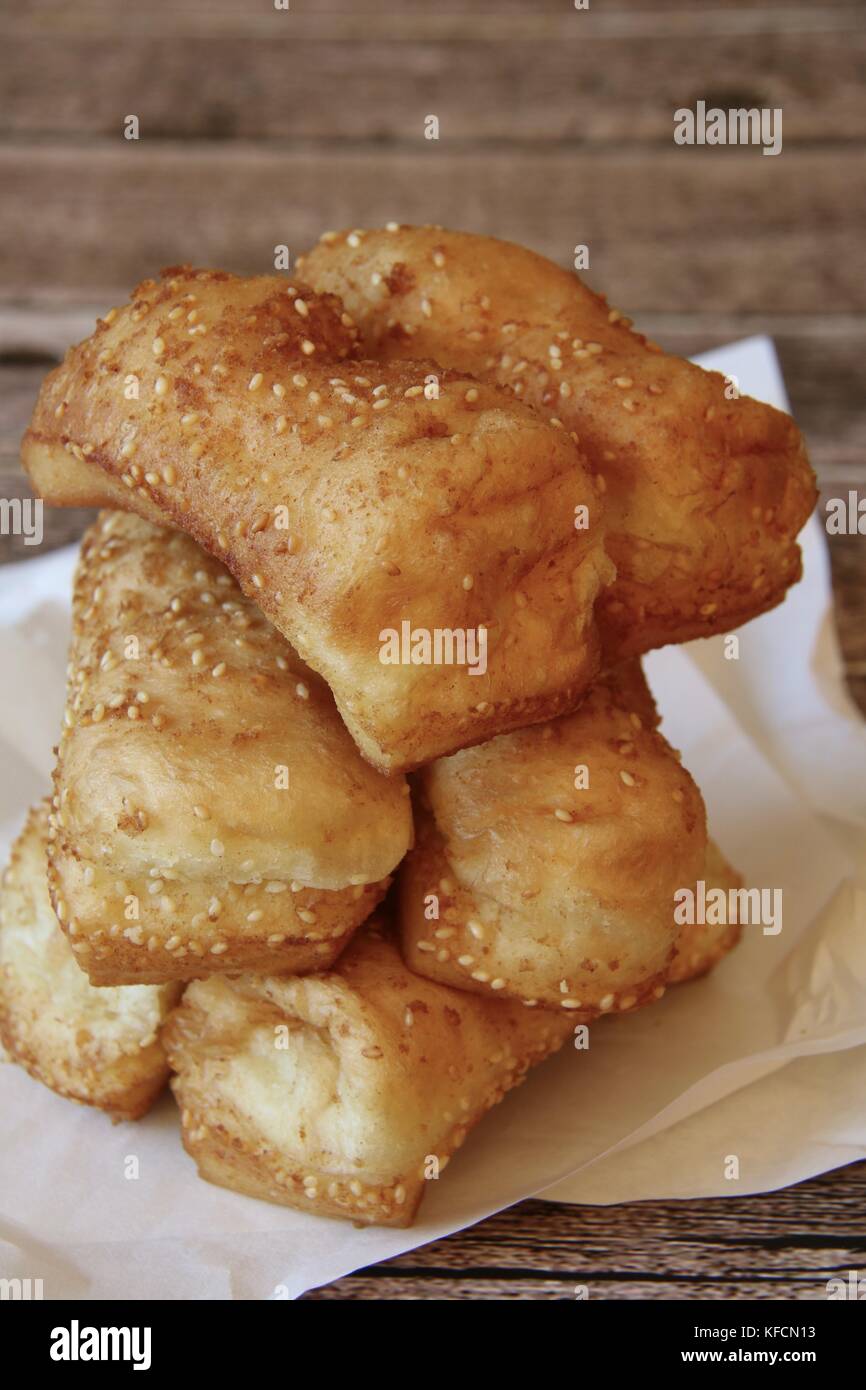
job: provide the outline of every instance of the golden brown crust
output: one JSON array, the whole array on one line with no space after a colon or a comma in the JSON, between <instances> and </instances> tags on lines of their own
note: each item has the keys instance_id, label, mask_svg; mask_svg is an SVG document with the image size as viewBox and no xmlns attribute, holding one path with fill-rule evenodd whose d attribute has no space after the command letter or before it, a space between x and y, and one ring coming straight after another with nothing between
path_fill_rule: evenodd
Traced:
<instances>
[{"instance_id":1,"label":"golden brown crust","mask_svg":"<svg viewBox=\"0 0 866 1390\"><path fill-rule=\"evenodd\" d=\"M361 758L337 713L329 690L241 593L231 576L187 537L121 513L103 514L84 537L73 597L73 630L66 711L58 754L49 856L49 888L57 913L83 969L95 984L130 984L245 970L296 973L328 966L386 891L390 874L412 840L411 811L403 778L384 778Z\"/></svg>"},{"instance_id":2,"label":"golden brown crust","mask_svg":"<svg viewBox=\"0 0 866 1390\"><path fill-rule=\"evenodd\" d=\"M663 995L675 947L674 894L678 888L695 882L706 860L705 812L699 791L659 732L653 700L636 660L596 683L578 711L553 723L507 735L433 764L418 775L417 840L399 875L402 948L409 967L430 978L466 989L565 1010L577 1021L637 1007Z\"/></svg>"},{"instance_id":3,"label":"golden brown crust","mask_svg":"<svg viewBox=\"0 0 866 1390\"><path fill-rule=\"evenodd\" d=\"M45 855L48 826L47 802L33 810L15 845L4 877L0 916L0 1037L9 1056L38 1080L60 1095L107 1111L115 1119L137 1119L147 1111L165 1084L168 1068L159 1038L160 1024L180 993L177 984L100 990L92 987L80 970L52 912L45 885Z\"/></svg>"},{"instance_id":4,"label":"golden brown crust","mask_svg":"<svg viewBox=\"0 0 866 1390\"><path fill-rule=\"evenodd\" d=\"M324 1215L394 1226L410 1225L424 1191L425 1177L441 1171L472 1125L537 1063L561 1045L572 1031L571 1019L506 1002L486 1000L421 979L407 970L389 933L375 919L358 934L331 972L305 977L214 979L191 985L166 1030L166 1044L176 1077L172 1084L182 1113L184 1143L205 1178L250 1195Z\"/></svg>"},{"instance_id":5,"label":"golden brown crust","mask_svg":"<svg viewBox=\"0 0 866 1390\"><path fill-rule=\"evenodd\" d=\"M276 277L247 278L180 268L138 287L131 306L112 311L45 381L23 447L22 458L39 493L52 504L102 503L178 526L224 560L243 588L333 690L341 713L364 755L384 770L397 770L574 706L599 666L594 600L614 574L604 550L600 497L572 440L499 388L425 362L390 363L355 361L356 333L336 303ZM405 622L427 631L488 628L488 670L475 676L463 665L382 663L382 633ZM589 528L575 528L575 508L588 508ZM437 398L424 395L427 377L437 379Z\"/></svg>"},{"instance_id":6,"label":"golden brown crust","mask_svg":"<svg viewBox=\"0 0 866 1390\"><path fill-rule=\"evenodd\" d=\"M297 267L316 290L338 293L362 330L365 347L388 360L423 357L504 385L573 432L605 487L608 523L607 552L617 567L617 582L602 596L601 611L607 660L618 660L663 644L729 630L778 603L800 575L800 554L794 540L816 502L815 482L798 429L787 415L747 397L730 399L724 377L663 353L630 327L632 323L570 273L526 249L491 238L426 227L395 227L328 235Z\"/></svg>"}]
</instances>

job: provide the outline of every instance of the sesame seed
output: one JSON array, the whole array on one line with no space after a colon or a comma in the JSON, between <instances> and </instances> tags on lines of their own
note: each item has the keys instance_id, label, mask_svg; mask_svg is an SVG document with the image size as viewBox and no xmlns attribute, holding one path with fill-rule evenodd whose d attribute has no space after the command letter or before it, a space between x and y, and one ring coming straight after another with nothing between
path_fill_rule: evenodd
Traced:
<instances>
[{"instance_id":1,"label":"sesame seed","mask_svg":"<svg viewBox=\"0 0 866 1390\"><path fill-rule=\"evenodd\" d=\"M199 819L206 820L210 818L210 812L206 807L197 804L193 806L193 814Z\"/></svg>"},{"instance_id":2,"label":"sesame seed","mask_svg":"<svg viewBox=\"0 0 866 1390\"><path fill-rule=\"evenodd\" d=\"M263 588L263 581L261 576L257 573L253 573L251 576L251 581L256 588L261 589Z\"/></svg>"},{"instance_id":3,"label":"sesame seed","mask_svg":"<svg viewBox=\"0 0 866 1390\"><path fill-rule=\"evenodd\" d=\"M554 813L555 817L559 820L566 823L572 823L572 814L567 810L557 808Z\"/></svg>"},{"instance_id":4,"label":"sesame seed","mask_svg":"<svg viewBox=\"0 0 866 1390\"><path fill-rule=\"evenodd\" d=\"M171 486L176 482L176 473L174 467L170 465L166 465L162 471L162 479L166 485Z\"/></svg>"},{"instance_id":5,"label":"sesame seed","mask_svg":"<svg viewBox=\"0 0 866 1390\"><path fill-rule=\"evenodd\" d=\"M306 318L309 314L309 310L305 301L299 297L294 300L294 307L300 316Z\"/></svg>"},{"instance_id":6,"label":"sesame seed","mask_svg":"<svg viewBox=\"0 0 866 1390\"><path fill-rule=\"evenodd\" d=\"M155 337L152 343L152 352L155 357L161 356L165 349L165 345L164 340L160 337Z\"/></svg>"},{"instance_id":7,"label":"sesame seed","mask_svg":"<svg viewBox=\"0 0 866 1390\"><path fill-rule=\"evenodd\" d=\"M599 1007L602 1011L607 1011L614 1005L614 994L607 994L600 1000Z\"/></svg>"},{"instance_id":8,"label":"sesame seed","mask_svg":"<svg viewBox=\"0 0 866 1390\"><path fill-rule=\"evenodd\" d=\"M280 415L275 422L275 431L278 435L286 431L288 421L285 415Z\"/></svg>"},{"instance_id":9,"label":"sesame seed","mask_svg":"<svg viewBox=\"0 0 866 1390\"><path fill-rule=\"evenodd\" d=\"M466 391L464 399L469 403L473 403L479 399L479 392L477 388L471 387Z\"/></svg>"},{"instance_id":10,"label":"sesame seed","mask_svg":"<svg viewBox=\"0 0 866 1390\"><path fill-rule=\"evenodd\" d=\"M316 914L312 911L308 909L297 909L297 915L300 920L309 925L315 924L317 920Z\"/></svg>"},{"instance_id":11,"label":"sesame seed","mask_svg":"<svg viewBox=\"0 0 866 1390\"><path fill-rule=\"evenodd\" d=\"M626 770L621 770L619 776L624 785L630 787L634 787L636 784L634 777Z\"/></svg>"},{"instance_id":12,"label":"sesame seed","mask_svg":"<svg viewBox=\"0 0 866 1390\"><path fill-rule=\"evenodd\" d=\"M614 379L614 385L622 389L627 389L633 385L633 381L630 377L624 376L620 376L615 378Z\"/></svg>"},{"instance_id":13,"label":"sesame seed","mask_svg":"<svg viewBox=\"0 0 866 1390\"><path fill-rule=\"evenodd\" d=\"M100 722L104 718L105 712L105 706L101 701L94 706L91 717L93 722L96 723Z\"/></svg>"},{"instance_id":14,"label":"sesame seed","mask_svg":"<svg viewBox=\"0 0 866 1390\"><path fill-rule=\"evenodd\" d=\"M304 339L301 344L301 350L306 355L312 355L315 351L315 345L310 339Z\"/></svg>"},{"instance_id":15,"label":"sesame seed","mask_svg":"<svg viewBox=\"0 0 866 1390\"><path fill-rule=\"evenodd\" d=\"M248 390L253 391L257 390L262 383L263 379L263 373L257 372L252 377L248 385Z\"/></svg>"},{"instance_id":16,"label":"sesame seed","mask_svg":"<svg viewBox=\"0 0 866 1390\"><path fill-rule=\"evenodd\" d=\"M221 662L214 666L211 673L213 677L218 678L224 674L227 668L225 662Z\"/></svg>"},{"instance_id":17,"label":"sesame seed","mask_svg":"<svg viewBox=\"0 0 866 1390\"><path fill-rule=\"evenodd\" d=\"M675 803L680 804L684 801L684 796L682 790L676 789L672 794L672 798Z\"/></svg>"},{"instance_id":18,"label":"sesame seed","mask_svg":"<svg viewBox=\"0 0 866 1390\"><path fill-rule=\"evenodd\" d=\"M215 857L222 857L225 851L223 843L215 838L210 841L210 852Z\"/></svg>"},{"instance_id":19,"label":"sesame seed","mask_svg":"<svg viewBox=\"0 0 866 1390\"><path fill-rule=\"evenodd\" d=\"M296 686L296 694L300 699L307 700L309 697L309 689L304 683L300 682Z\"/></svg>"},{"instance_id":20,"label":"sesame seed","mask_svg":"<svg viewBox=\"0 0 866 1390\"><path fill-rule=\"evenodd\" d=\"M168 387L168 379L163 375L161 375L156 378L154 389L157 396L162 397L167 393Z\"/></svg>"},{"instance_id":21,"label":"sesame seed","mask_svg":"<svg viewBox=\"0 0 866 1390\"><path fill-rule=\"evenodd\" d=\"M474 585L474 577L470 574L468 574L463 577L462 584L463 589L467 591L471 590Z\"/></svg>"}]
</instances>

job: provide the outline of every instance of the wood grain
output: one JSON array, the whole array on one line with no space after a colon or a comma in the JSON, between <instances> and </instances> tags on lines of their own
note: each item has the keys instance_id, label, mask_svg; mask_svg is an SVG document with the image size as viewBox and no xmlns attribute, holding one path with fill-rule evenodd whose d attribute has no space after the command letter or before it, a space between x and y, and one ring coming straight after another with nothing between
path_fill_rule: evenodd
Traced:
<instances>
[{"instance_id":1,"label":"wood grain","mask_svg":"<svg viewBox=\"0 0 866 1390\"><path fill-rule=\"evenodd\" d=\"M562 40L577 33L619 40L628 36L688 33L705 37L769 32L818 34L856 27L862 17L857 4L794 5L788 0L728 0L727 5L695 6L694 0L612 0L602 5L596 0L584 12L561 0L535 0L530 7L522 0L444 0L434 7L426 0L365 0L364 6L352 6L349 0L291 0L289 10L276 11L271 4L240 6L233 0L210 0L207 5L171 0L150 0L147 5L125 7L121 12L112 0L23 0L2 17L5 35L44 35L61 39L73 35L99 36L124 34L133 39L166 34L175 39L227 36L248 39L262 34L273 41L284 36L351 39L372 38L385 42L442 38L458 39L512 37Z\"/></svg>"},{"instance_id":2,"label":"wood grain","mask_svg":"<svg viewBox=\"0 0 866 1390\"><path fill-rule=\"evenodd\" d=\"M438 1241L309 1293L307 1299L387 1297L574 1300L577 1285L586 1285L590 1299L815 1299L825 1297L827 1279L866 1266L866 1162L827 1174L779 1192L750 1197L626 1204L615 1207L577 1206L530 1201L499 1214L457 1236Z\"/></svg>"},{"instance_id":3,"label":"wood grain","mask_svg":"<svg viewBox=\"0 0 866 1390\"><path fill-rule=\"evenodd\" d=\"M547 21L522 8L517 17L530 31L516 39L501 18L476 20L472 37L396 40L390 30L396 11L388 15L386 41L359 22L357 36L309 38L308 16L273 17L267 35L256 32L244 42L243 73L238 79L237 35L209 33L196 46L196 81L190 81L190 43L179 42L172 23L131 43L128 32L39 36L7 35L8 84L0 117L0 133L13 136L120 137L125 115L135 113L147 142L167 139L382 142L424 147L423 117L436 113L441 127L440 144L450 147L520 141L547 148L564 141L578 146L672 144L674 110L703 98L709 106L783 109L784 149L815 142L862 139L866 133L866 108L861 98L866 44L866 18L861 14L823 32L778 33L768 26L743 43L742 33L730 32L696 48L694 25L634 31L634 24L611 43L608 14L571 15L563 7ZM93 85L76 80L86 66L100 74ZM340 101L319 99L339 83Z\"/></svg>"},{"instance_id":4,"label":"wood grain","mask_svg":"<svg viewBox=\"0 0 866 1390\"><path fill-rule=\"evenodd\" d=\"M6 194L0 214L0 292L8 297L26 284L131 285L163 265L187 261L247 272L273 269L273 247L285 244L295 256L329 226L380 225L395 215L409 222L439 222L519 241L568 264L578 243L590 246L590 281L606 286L612 297L637 312L703 310L800 313L866 311L866 242L850 233L866 219L866 189L858 150L787 151L780 159L763 159L757 150L723 152L717 161L698 148L603 155L554 149L528 153L521 150L389 152L384 172L381 152L366 147L328 155L237 141L226 148L199 143L95 141L84 149L6 144L0 151L0 178Z\"/></svg>"}]
</instances>

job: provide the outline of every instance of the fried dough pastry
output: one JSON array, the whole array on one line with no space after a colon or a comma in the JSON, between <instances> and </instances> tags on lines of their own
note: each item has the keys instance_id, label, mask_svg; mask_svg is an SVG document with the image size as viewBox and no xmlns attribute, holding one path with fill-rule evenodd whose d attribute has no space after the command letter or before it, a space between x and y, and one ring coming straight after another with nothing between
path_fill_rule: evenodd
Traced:
<instances>
[{"instance_id":1,"label":"fried dough pastry","mask_svg":"<svg viewBox=\"0 0 866 1390\"><path fill-rule=\"evenodd\" d=\"M567 1010L577 1022L646 1004L664 993L678 939L673 907L675 890L695 883L705 866L707 849L704 804L696 786L658 730L658 715L637 660L597 682L576 712L545 725L507 735L436 762L418 774L417 843L401 869L399 894L403 953L410 968L431 979L479 993Z\"/></svg>"},{"instance_id":2,"label":"fried dough pastry","mask_svg":"<svg viewBox=\"0 0 866 1390\"><path fill-rule=\"evenodd\" d=\"M168 1068L159 1037L160 1025L180 993L180 984L98 989L89 984L53 914L46 887L47 802L33 809L12 851L10 864L4 875L0 900L0 1037L10 1058L59 1095L105 1110L116 1119L137 1119L149 1109L168 1079Z\"/></svg>"},{"instance_id":3,"label":"fried dough pastry","mask_svg":"<svg viewBox=\"0 0 866 1390\"><path fill-rule=\"evenodd\" d=\"M607 495L607 551L617 568L617 580L604 594L599 605L608 662L662 645L729 630L777 604L800 574L800 553L794 539L815 505L817 493L801 435L788 415L747 397L729 399L732 388L722 376L661 352L576 276L528 250L496 239L427 227L390 226L383 230L327 233L317 248L298 263L299 272L319 291L338 293L363 333L365 347L388 361L420 357L511 387L514 394L573 431Z\"/></svg>"},{"instance_id":4,"label":"fried dough pastry","mask_svg":"<svg viewBox=\"0 0 866 1390\"><path fill-rule=\"evenodd\" d=\"M177 1077L171 1082L182 1114L184 1144L205 1179L248 1195L324 1215L389 1226L409 1226L422 1198L426 1177L437 1177L474 1124L537 1063L561 1045L573 1029L569 1018L507 1002L484 999L416 977L406 968L387 929L377 917L361 931L331 971L302 978L215 978L191 984L166 1029L166 1048Z\"/></svg>"},{"instance_id":5,"label":"fried dough pastry","mask_svg":"<svg viewBox=\"0 0 866 1390\"><path fill-rule=\"evenodd\" d=\"M331 687L343 718L364 755L382 770L399 770L573 707L600 665L594 603L614 571L604 550L600 495L572 439L500 388L430 364L355 360L357 332L337 302L276 277L241 279L222 272L175 268L159 283L144 281L130 304L109 314L44 382L21 454L38 494L54 505L108 505L177 526L223 560L242 588ZM406 622L411 632L487 632L487 670L472 675L467 665L382 660L383 643Z\"/></svg>"},{"instance_id":6,"label":"fried dough pastry","mask_svg":"<svg viewBox=\"0 0 866 1390\"><path fill-rule=\"evenodd\" d=\"M383 776L362 759L340 719L325 681L309 670L222 567L186 536L123 513L103 513L84 538L73 594L73 631L66 709L56 768L48 876L52 902L80 963L95 984L131 984L246 970L300 973L328 966L381 898L413 835L406 779Z\"/></svg>"}]
</instances>

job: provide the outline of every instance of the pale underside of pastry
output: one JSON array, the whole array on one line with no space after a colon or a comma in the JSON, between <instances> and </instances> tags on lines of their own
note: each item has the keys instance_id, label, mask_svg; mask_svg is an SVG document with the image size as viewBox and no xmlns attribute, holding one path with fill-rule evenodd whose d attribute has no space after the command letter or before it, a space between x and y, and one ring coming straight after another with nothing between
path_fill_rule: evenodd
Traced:
<instances>
[{"instance_id":1,"label":"pale underside of pastry","mask_svg":"<svg viewBox=\"0 0 866 1390\"><path fill-rule=\"evenodd\" d=\"M96 984L129 984L244 970L297 973L327 967L382 896L413 835L408 790L403 777L383 777L362 758L341 721L325 681L308 669L221 566L186 536L121 513L104 513L84 538L75 584L67 704L58 752L49 852L49 885L53 903L80 965Z\"/></svg>"},{"instance_id":2,"label":"pale underside of pastry","mask_svg":"<svg viewBox=\"0 0 866 1390\"><path fill-rule=\"evenodd\" d=\"M696 885L707 869L705 809L697 787L657 728L658 716L638 663L634 660L597 682L577 711L545 725L507 735L433 764L418 774L417 842L401 869L399 894L402 947L408 966L425 976L461 988L569 1012L578 1021L629 1010L661 997L671 976L679 937L674 912L676 891ZM726 940L713 933L703 942L696 936L677 967L677 979L700 971L700 961L724 952Z\"/></svg>"},{"instance_id":3,"label":"pale underside of pastry","mask_svg":"<svg viewBox=\"0 0 866 1390\"><path fill-rule=\"evenodd\" d=\"M601 597L600 610L606 657L610 662L665 644L730 630L778 603L800 574L800 552L794 540L816 502L815 482L799 431L787 415L739 393L737 382L666 354L633 329L631 321L570 273L527 249L489 237L392 223L387 229L328 234L298 265L298 271L317 291L338 293L361 330L365 348L387 360L427 358L504 386L573 433L605 490L608 554L617 567L617 580Z\"/></svg>"},{"instance_id":4,"label":"pale underside of pastry","mask_svg":"<svg viewBox=\"0 0 866 1390\"><path fill-rule=\"evenodd\" d=\"M176 1077L172 1083L182 1114L184 1143L204 1178L242 1193L316 1213L365 1223L404 1226L411 1223L428 1181L436 1180L477 1119L573 1032L569 1018L505 1001L483 999L417 977L407 969L390 934L377 916L356 937L331 971L302 978L215 978L191 984L166 1029L166 1045Z\"/></svg>"},{"instance_id":5,"label":"pale underside of pastry","mask_svg":"<svg viewBox=\"0 0 866 1390\"><path fill-rule=\"evenodd\" d=\"M246 592L331 688L343 718L364 755L382 770L397 771L574 706L600 665L594 602L615 571L605 552L601 496L573 439L500 388L428 363L386 363L356 358L358 334L334 297L319 297L278 277L240 278L221 272L177 268L139 286L130 305L112 311L45 381L23 444L21 457L39 494L50 504L114 506L183 529L226 564ZM381 659L405 622L410 632L486 634L486 663Z\"/></svg>"},{"instance_id":6,"label":"pale underside of pastry","mask_svg":"<svg viewBox=\"0 0 866 1390\"><path fill-rule=\"evenodd\" d=\"M0 896L0 1037L9 1056L38 1080L62 1096L105 1110L115 1119L137 1119L147 1111L167 1081L168 1068L159 1037L160 1025L181 991L178 984L96 989L82 973L53 913L46 888L47 803L33 810L13 849Z\"/></svg>"}]
</instances>

